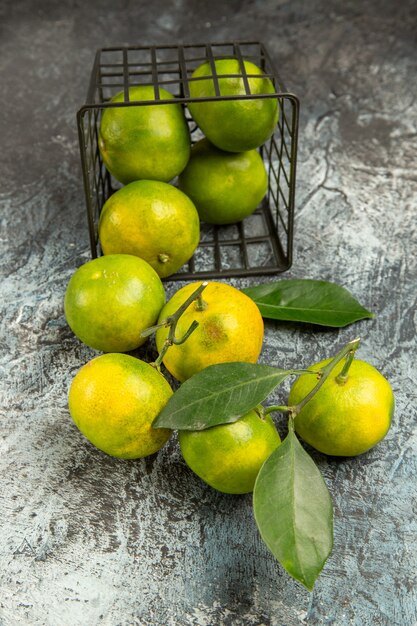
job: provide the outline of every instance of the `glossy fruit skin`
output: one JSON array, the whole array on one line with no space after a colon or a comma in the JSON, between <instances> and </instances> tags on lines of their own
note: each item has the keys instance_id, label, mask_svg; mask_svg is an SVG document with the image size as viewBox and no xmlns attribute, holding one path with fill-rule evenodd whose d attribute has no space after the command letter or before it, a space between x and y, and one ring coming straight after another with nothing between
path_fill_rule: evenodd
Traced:
<instances>
[{"instance_id":1,"label":"glossy fruit skin","mask_svg":"<svg viewBox=\"0 0 417 626\"><path fill-rule=\"evenodd\" d=\"M236 152L251 150L260 146L272 135L277 123L279 111L277 98L248 98L244 99L203 102L190 102L188 106L192 116L209 141L222 150ZM224 75L242 73L237 59L216 59L215 64L219 87L221 96L246 95L245 85L242 78L229 78ZM193 72L192 77L201 79L189 81L191 98L214 97L216 92L210 64L207 60ZM248 60L244 62L246 73L254 75L248 78L251 94L255 95L275 93L275 88L271 80L265 76L262 70Z\"/></svg>"},{"instance_id":2,"label":"glossy fruit skin","mask_svg":"<svg viewBox=\"0 0 417 626\"><path fill-rule=\"evenodd\" d=\"M104 204L99 220L99 237L104 254L122 253L135 255L147 261L162 278L172 275L186 262L190 259L199 243L200 235L200 223L197 211L193 203L182 191L164 182L151 180L141 180L132 182L114 193Z\"/></svg>"},{"instance_id":3,"label":"glossy fruit skin","mask_svg":"<svg viewBox=\"0 0 417 626\"><path fill-rule=\"evenodd\" d=\"M238 361L256 363L262 348L264 326L262 317L256 304L247 296L233 286L223 283L213 281L208 283L202 294L205 305L204 310L199 310L197 302L192 303L178 320L176 338L182 338L194 320L200 324L183 344L170 346L162 362L168 370L177 380L182 382L211 364ZM158 324L175 312L197 288L202 282L196 282L187 285L177 291L163 308L159 316ZM162 328L156 332L156 343L159 352L168 334L168 328Z\"/></svg>"},{"instance_id":4,"label":"glossy fruit skin","mask_svg":"<svg viewBox=\"0 0 417 626\"><path fill-rule=\"evenodd\" d=\"M149 104L137 106L113 107L104 109L100 125L98 145L105 166L116 179L124 184L140 179L153 179L167 182L171 180L183 170L189 158L191 144L188 126L180 103L171 104ZM143 85L129 88L129 102L155 101L155 95L153 86ZM160 87L160 99L176 101L172 94ZM120 103L125 101L123 90L111 99L110 103Z\"/></svg>"},{"instance_id":5,"label":"glossy fruit skin","mask_svg":"<svg viewBox=\"0 0 417 626\"><path fill-rule=\"evenodd\" d=\"M76 425L90 442L104 452L112 456L125 459L141 458L152 454L159 450L169 438L172 431L168 429L154 429L151 425L173 393L166 379L152 366L129 355L108 353L97 357L89 362L80 369L71 383L68 400L70 413Z\"/></svg>"},{"instance_id":6,"label":"glossy fruit skin","mask_svg":"<svg viewBox=\"0 0 417 626\"><path fill-rule=\"evenodd\" d=\"M207 484L221 492L231 494L242 494L252 492L259 471L263 463L280 444L281 440L270 415L261 418L256 411L252 410L235 422L230 424L224 424L200 431L180 431L178 436L182 454L188 466Z\"/></svg>"},{"instance_id":7,"label":"glossy fruit skin","mask_svg":"<svg viewBox=\"0 0 417 626\"><path fill-rule=\"evenodd\" d=\"M69 282L65 293L64 308L66 319L74 334L84 343L90 347L105 352L125 352L135 349L144 343L145 339L139 336L141 332L154 324L165 301L165 293L161 280L153 268L145 261L135 256L119 254L99 257L86 263L76 270Z\"/></svg>"},{"instance_id":8,"label":"glossy fruit skin","mask_svg":"<svg viewBox=\"0 0 417 626\"><path fill-rule=\"evenodd\" d=\"M318 450L328 455L341 456L356 456L369 450L385 437L390 427L394 410L394 396L389 382L372 365L354 358L349 369L347 381L342 385L335 381L343 366L344 362L339 363L332 371L328 378L316 394L304 407L295 419L295 430L306 442ZM289 397L289 405L294 405L304 398L315 385L317 380L314 376L303 375L293 383ZM317 370L329 363L330 358L309 368L313 370Z\"/></svg>"},{"instance_id":9,"label":"glossy fruit skin","mask_svg":"<svg viewBox=\"0 0 417 626\"><path fill-rule=\"evenodd\" d=\"M256 150L235 153L227 152L218 149L206 139L202 139L192 147L190 159L185 169L179 177L178 183L180 189L192 199L202 220L211 224L230 224L240 221L253 213L265 195L268 185L268 180L263 160Z\"/></svg>"}]
</instances>

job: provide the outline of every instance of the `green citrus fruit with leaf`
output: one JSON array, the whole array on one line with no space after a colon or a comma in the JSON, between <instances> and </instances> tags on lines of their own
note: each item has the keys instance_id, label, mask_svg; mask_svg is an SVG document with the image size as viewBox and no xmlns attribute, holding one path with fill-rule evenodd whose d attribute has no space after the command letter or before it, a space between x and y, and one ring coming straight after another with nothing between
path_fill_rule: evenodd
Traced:
<instances>
[{"instance_id":1,"label":"green citrus fruit with leaf","mask_svg":"<svg viewBox=\"0 0 417 626\"><path fill-rule=\"evenodd\" d=\"M99 237L104 254L124 253L138 256L144 259L153 267L160 277L170 276L191 258L199 242L200 234L200 225L198 213L192 201L180 190L164 182L151 180L141 180L132 182L114 193L104 204L99 220Z\"/></svg>"},{"instance_id":2,"label":"green citrus fruit with leaf","mask_svg":"<svg viewBox=\"0 0 417 626\"><path fill-rule=\"evenodd\" d=\"M260 154L255 150L236 153L226 152L217 148L206 139L202 139L193 146L190 159L185 169L179 177L178 182L180 189L192 199L202 220L212 224L228 224L238 222L253 213L266 193L268 182L266 171Z\"/></svg>"},{"instance_id":3,"label":"green citrus fruit with leaf","mask_svg":"<svg viewBox=\"0 0 417 626\"><path fill-rule=\"evenodd\" d=\"M117 106L105 108L100 122L98 143L100 152L105 166L116 179L124 184L140 179L153 179L168 182L183 170L188 160L190 152L190 138L188 126L181 105L175 102L174 96L163 88L159 88L159 96L161 100L172 100L172 104L155 104L155 94L153 86L143 85L129 88L129 102L142 103L137 106ZM110 104L125 103L125 95L123 90L110 100Z\"/></svg>"},{"instance_id":4,"label":"green citrus fruit with leaf","mask_svg":"<svg viewBox=\"0 0 417 626\"><path fill-rule=\"evenodd\" d=\"M126 352L138 347L146 340L140 336L142 331L155 323L159 313L165 302L165 293L161 280L153 268L144 260L132 255L117 254L99 257L86 263L77 269L70 279L65 293L64 308L66 319L74 334L85 344L97 350L108 352Z\"/></svg>"},{"instance_id":5,"label":"green citrus fruit with leaf","mask_svg":"<svg viewBox=\"0 0 417 626\"><path fill-rule=\"evenodd\" d=\"M243 96L239 99L230 99L202 102L197 100L188 104L192 116L207 138L220 149L233 152L247 151L258 147L266 141L273 133L277 123L279 111L278 100L272 97L258 98L247 97L245 82L239 61L233 58L215 59L215 67L220 97ZM197 99L216 96L216 86L210 62L206 61L193 72L190 82L190 96ZM251 62L246 60L244 66L247 77L247 82L251 95L266 95L276 93L273 83L261 69Z\"/></svg>"},{"instance_id":6,"label":"green citrus fruit with leaf","mask_svg":"<svg viewBox=\"0 0 417 626\"><path fill-rule=\"evenodd\" d=\"M176 339L182 339L194 320L198 322L198 326L185 342L178 345L172 345L167 351L163 359L163 363L171 374L181 382L210 365L235 361L256 363L262 348L264 326L262 317L256 304L247 296L231 285L214 281L207 284L203 292L201 301L197 300L190 305L179 319L176 330ZM166 319L180 307L202 282L191 283L178 290L165 305L160 313L158 323ZM168 336L168 328L164 327L156 332L156 342L159 352Z\"/></svg>"},{"instance_id":7,"label":"green citrus fruit with leaf","mask_svg":"<svg viewBox=\"0 0 417 626\"><path fill-rule=\"evenodd\" d=\"M280 444L281 440L270 415L263 417L254 409L233 423L219 425L205 430L195 431L188 431L184 430L179 432L179 441L181 452L188 466L204 481L209 485L219 491L230 494L243 494L253 491L256 478L263 463Z\"/></svg>"},{"instance_id":8,"label":"green citrus fruit with leaf","mask_svg":"<svg viewBox=\"0 0 417 626\"><path fill-rule=\"evenodd\" d=\"M109 353L95 358L81 368L71 383L68 400L70 413L78 428L93 445L109 455L126 459L134 459L151 455L160 449L168 440L172 431L168 429L153 429L152 424L173 393L169 384L159 371L149 364L131 356L118 353Z\"/></svg>"},{"instance_id":9,"label":"green citrus fruit with leaf","mask_svg":"<svg viewBox=\"0 0 417 626\"><path fill-rule=\"evenodd\" d=\"M390 427L394 409L394 398L391 386L382 374L371 365L355 358L351 364L346 377L339 377L344 363L337 364L319 390L307 403L296 417L294 423L296 432L309 444L325 454L339 456L354 456L364 453L384 438ZM305 374L296 380L292 386L289 397L289 406L297 404L311 391L317 382L315 376ZM316 364L308 369L317 371L329 363L329 359Z\"/></svg>"}]
</instances>

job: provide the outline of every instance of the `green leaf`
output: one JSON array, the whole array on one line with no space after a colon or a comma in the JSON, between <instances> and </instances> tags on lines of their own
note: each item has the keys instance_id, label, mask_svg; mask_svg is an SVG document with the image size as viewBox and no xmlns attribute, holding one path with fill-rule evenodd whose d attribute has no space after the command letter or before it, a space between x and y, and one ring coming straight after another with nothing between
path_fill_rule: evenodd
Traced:
<instances>
[{"instance_id":1,"label":"green leaf","mask_svg":"<svg viewBox=\"0 0 417 626\"><path fill-rule=\"evenodd\" d=\"M206 368L183 383L171 397L167 404L153 423L153 427L161 427L181 430L202 430L220 424L234 422L265 399L275 387L294 372L265 365L235 362L213 365Z\"/></svg>"},{"instance_id":2,"label":"green leaf","mask_svg":"<svg viewBox=\"0 0 417 626\"><path fill-rule=\"evenodd\" d=\"M265 462L257 477L253 497L254 515L262 538L270 550L289 574L304 585L307 589L312 590L316 579L332 549L333 541L333 513L331 497L324 481L316 465L303 448L291 429L284 441Z\"/></svg>"},{"instance_id":3,"label":"green leaf","mask_svg":"<svg viewBox=\"0 0 417 626\"><path fill-rule=\"evenodd\" d=\"M356 299L344 288L332 282L308 279L290 279L259 285L241 290L257 303L263 317L277 320L301 322L334 327L342 327L364 318L373 318L374 314L362 307Z\"/></svg>"}]
</instances>

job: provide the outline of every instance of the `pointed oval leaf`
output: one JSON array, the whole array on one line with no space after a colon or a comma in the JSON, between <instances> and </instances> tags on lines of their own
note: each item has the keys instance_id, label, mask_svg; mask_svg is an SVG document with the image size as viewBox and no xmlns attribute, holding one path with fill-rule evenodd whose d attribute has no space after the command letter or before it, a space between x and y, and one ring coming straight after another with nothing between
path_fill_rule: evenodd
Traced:
<instances>
[{"instance_id":1,"label":"pointed oval leaf","mask_svg":"<svg viewBox=\"0 0 417 626\"><path fill-rule=\"evenodd\" d=\"M344 288L332 282L309 279L290 279L259 285L241 290L255 301L263 317L279 320L301 322L333 327L342 327L364 318L373 318L374 314L366 309Z\"/></svg>"},{"instance_id":2,"label":"pointed oval leaf","mask_svg":"<svg viewBox=\"0 0 417 626\"><path fill-rule=\"evenodd\" d=\"M333 513L331 497L324 481L315 463L300 444L291 429L284 441L265 462L258 475L254 489L253 502L255 519L262 538L270 550L289 574L304 585L307 589L311 590L332 549L333 541Z\"/></svg>"},{"instance_id":3,"label":"pointed oval leaf","mask_svg":"<svg viewBox=\"0 0 417 626\"><path fill-rule=\"evenodd\" d=\"M153 423L153 427L160 427L182 430L202 430L220 424L233 422L263 401L271 392L277 386L291 374L292 370L288 371L266 365L236 362L213 365L206 368L183 383L170 399L162 411Z\"/></svg>"}]
</instances>

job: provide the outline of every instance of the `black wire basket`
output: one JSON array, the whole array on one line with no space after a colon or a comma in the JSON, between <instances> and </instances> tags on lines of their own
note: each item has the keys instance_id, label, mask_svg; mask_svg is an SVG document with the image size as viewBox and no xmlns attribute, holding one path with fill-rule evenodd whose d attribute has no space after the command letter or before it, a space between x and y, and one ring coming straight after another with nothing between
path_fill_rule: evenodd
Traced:
<instances>
[{"instance_id":1,"label":"black wire basket","mask_svg":"<svg viewBox=\"0 0 417 626\"><path fill-rule=\"evenodd\" d=\"M207 59L211 64L216 95L210 98L199 98L198 101L258 98L277 98L279 103L279 117L273 136L259 148L268 174L268 190L262 202L253 214L237 224L216 227L202 222L200 243L192 259L168 280L200 279L273 274L288 270L292 262L293 225L299 113L299 102L296 96L287 92L273 65L265 48L260 42L244 42L151 46L131 46L104 48L97 50L86 101L77 114L80 149L92 257L96 258L101 252L98 236L98 223L102 207L109 196L121 186L105 168L98 147L98 132L103 109L112 106L135 106L127 100L129 87L140 85L153 85L155 97L149 104L168 104L174 101L160 99L159 88L165 88L175 96L174 103L182 103L193 143L201 139L202 133L193 120L187 108L188 103L197 101L190 96L189 86L193 71ZM220 94L213 60L226 57L238 59L246 94L237 96L224 96ZM243 60L250 61L261 68L274 85L275 93L255 96L251 94ZM109 100L123 89L126 102L110 104Z\"/></svg>"}]
</instances>

